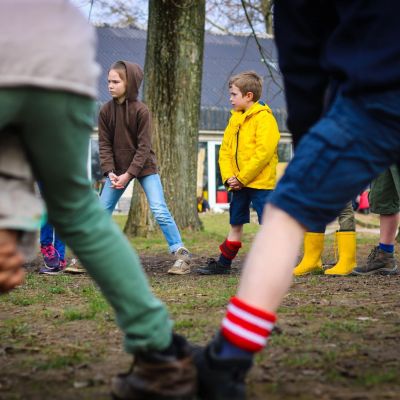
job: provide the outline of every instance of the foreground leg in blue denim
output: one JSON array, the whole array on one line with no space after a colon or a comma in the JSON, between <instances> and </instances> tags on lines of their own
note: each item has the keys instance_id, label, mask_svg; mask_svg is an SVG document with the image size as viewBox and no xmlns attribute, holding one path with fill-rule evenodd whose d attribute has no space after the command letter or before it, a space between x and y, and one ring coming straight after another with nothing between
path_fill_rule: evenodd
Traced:
<instances>
[{"instance_id":1,"label":"foreground leg in blue denim","mask_svg":"<svg viewBox=\"0 0 400 400\"><path fill-rule=\"evenodd\" d=\"M166 239L171 253L176 252L179 248L184 246L177 226L167 206L164 196L162 185L159 174L153 174L138 179L146 195L150 208Z\"/></svg>"},{"instance_id":2,"label":"foreground leg in blue denim","mask_svg":"<svg viewBox=\"0 0 400 400\"><path fill-rule=\"evenodd\" d=\"M300 143L294 157L270 199L271 203L282 209L312 232L319 232L343 210L347 202L354 197L380 173L399 160L400 152L400 90L381 94L370 95L365 97L351 98L339 95L328 114L315 125Z\"/></svg>"},{"instance_id":3,"label":"foreground leg in blue denim","mask_svg":"<svg viewBox=\"0 0 400 400\"><path fill-rule=\"evenodd\" d=\"M111 214L112 214L116 206L116 205L126 189L126 187L123 189L116 189L111 186L111 180L107 177L100 195L100 202L103 206L105 210L106 210Z\"/></svg>"}]
</instances>

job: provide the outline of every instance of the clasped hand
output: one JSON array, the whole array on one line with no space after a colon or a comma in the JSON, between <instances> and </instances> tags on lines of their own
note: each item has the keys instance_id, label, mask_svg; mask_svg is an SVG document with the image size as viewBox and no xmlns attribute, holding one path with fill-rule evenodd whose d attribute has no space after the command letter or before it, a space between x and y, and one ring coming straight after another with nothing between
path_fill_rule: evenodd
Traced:
<instances>
[{"instance_id":1,"label":"clasped hand","mask_svg":"<svg viewBox=\"0 0 400 400\"><path fill-rule=\"evenodd\" d=\"M226 181L226 182L230 189L235 191L240 190L243 188L243 184L234 176L230 178Z\"/></svg>"},{"instance_id":2,"label":"clasped hand","mask_svg":"<svg viewBox=\"0 0 400 400\"><path fill-rule=\"evenodd\" d=\"M131 180L132 179L132 175L127 172L123 174L119 175L119 176L111 172L108 176L111 182L111 187L115 189L124 189Z\"/></svg>"}]
</instances>

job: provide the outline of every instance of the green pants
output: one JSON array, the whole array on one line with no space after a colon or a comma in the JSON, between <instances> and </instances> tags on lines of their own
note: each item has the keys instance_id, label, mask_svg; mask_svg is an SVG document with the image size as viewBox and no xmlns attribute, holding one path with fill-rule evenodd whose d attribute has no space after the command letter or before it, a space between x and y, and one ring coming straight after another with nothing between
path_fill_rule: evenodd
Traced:
<instances>
[{"instance_id":1,"label":"green pants","mask_svg":"<svg viewBox=\"0 0 400 400\"><path fill-rule=\"evenodd\" d=\"M87 161L89 137L92 127L94 102L86 97L60 91L53 91L37 88L20 88L4 89L0 90L0 136L9 127L21 140L36 177L43 185L42 193L47 206L49 219L62 239L68 244L86 268L91 277L97 282L103 294L115 310L118 323L125 335L125 347L128 352L163 349L167 347L171 340L171 323L164 305L151 292L138 258L128 241L107 213L103 211L87 177Z\"/></svg>"},{"instance_id":2,"label":"green pants","mask_svg":"<svg viewBox=\"0 0 400 400\"><path fill-rule=\"evenodd\" d=\"M355 220L354 212L352 204L352 202L349 202L339 215L338 219L339 221L339 230L342 231L355 231L356 227Z\"/></svg>"},{"instance_id":3,"label":"green pants","mask_svg":"<svg viewBox=\"0 0 400 400\"><path fill-rule=\"evenodd\" d=\"M355 218L353 209L352 204L352 202L349 202L341 212L338 217L339 227L339 231L355 231L356 227ZM325 229L324 231L318 232L319 233L325 233Z\"/></svg>"},{"instance_id":4,"label":"green pants","mask_svg":"<svg viewBox=\"0 0 400 400\"><path fill-rule=\"evenodd\" d=\"M371 189L369 195L370 208L373 213L384 215L390 215L398 213L400 210L400 180L398 168L396 166L392 166L376 178L371 184Z\"/></svg>"}]
</instances>

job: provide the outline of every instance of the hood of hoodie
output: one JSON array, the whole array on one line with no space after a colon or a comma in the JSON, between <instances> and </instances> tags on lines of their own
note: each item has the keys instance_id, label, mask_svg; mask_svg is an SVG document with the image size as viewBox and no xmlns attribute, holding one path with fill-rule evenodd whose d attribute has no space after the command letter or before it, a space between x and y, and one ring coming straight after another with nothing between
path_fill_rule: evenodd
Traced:
<instances>
[{"instance_id":1,"label":"hood of hoodie","mask_svg":"<svg viewBox=\"0 0 400 400\"><path fill-rule=\"evenodd\" d=\"M124 64L126 69L127 75L127 88L126 99L129 102L138 100L137 99L140 87L142 83L144 74L142 68L138 64L126 61L119 61Z\"/></svg>"}]
</instances>

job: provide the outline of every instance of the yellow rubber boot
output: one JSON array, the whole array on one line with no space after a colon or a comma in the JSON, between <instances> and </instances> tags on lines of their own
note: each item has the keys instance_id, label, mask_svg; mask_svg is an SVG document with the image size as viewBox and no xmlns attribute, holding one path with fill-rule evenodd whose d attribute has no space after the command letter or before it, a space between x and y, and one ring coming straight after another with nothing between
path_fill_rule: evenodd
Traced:
<instances>
[{"instance_id":1,"label":"yellow rubber boot","mask_svg":"<svg viewBox=\"0 0 400 400\"><path fill-rule=\"evenodd\" d=\"M304 238L304 253L303 258L299 264L296 267L293 272L295 276L304 275L316 271L322 270L322 263L321 256L323 251L324 243L324 233L306 232Z\"/></svg>"},{"instance_id":2,"label":"yellow rubber boot","mask_svg":"<svg viewBox=\"0 0 400 400\"><path fill-rule=\"evenodd\" d=\"M339 258L337 264L331 268L326 270L324 274L331 275L349 275L353 270L356 266L356 232L352 231L343 232L339 231L336 234L336 239Z\"/></svg>"}]
</instances>

